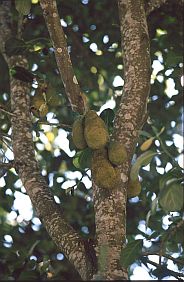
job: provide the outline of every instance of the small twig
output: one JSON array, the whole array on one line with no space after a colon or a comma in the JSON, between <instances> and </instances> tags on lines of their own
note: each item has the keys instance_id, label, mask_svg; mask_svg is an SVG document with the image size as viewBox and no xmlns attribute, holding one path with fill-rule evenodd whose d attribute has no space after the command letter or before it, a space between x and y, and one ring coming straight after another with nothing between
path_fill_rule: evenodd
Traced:
<instances>
[{"instance_id":1,"label":"small twig","mask_svg":"<svg viewBox=\"0 0 184 282\"><path fill-rule=\"evenodd\" d=\"M10 161L7 163L1 163L0 161L0 169L3 169L8 170L14 167L14 161Z\"/></svg>"},{"instance_id":2,"label":"small twig","mask_svg":"<svg viewBox=\"0 0 184 282\"><path fill-rule=\"evenodd\" d=\"M165 267L170 273L171 274L175 277L177 278L180 277L184 277L184 274L168 269L165 265ZM151 264L157 268L161 267L160 266L159 264L148 259L147 258L146 264L149 264L147 263Z\"/></svg>"},{"instance_id":3,"label":"small twig","mask_svg":"<svg viewBox=\"0 0 184 282\"><path fill-rule=\"evenodd\" d=\"M72 129L72 125L69 125L61 123L51 123L44 121L39 121L38 123L40 124L54 126L59 127L68 128Z\"/></svg>"},{"instance_id":4,"label":"small twig","mask_svg":"<svg viewBox=\"0 0 184 282\"><path fill-rule=\"evenodd\" d=\"M11 116L16 116L16 115L10 112L3 108L2 107L1 105L0 107L0 111L1 111Z\"/></svg>"},{"instance_id":5,"label":"small twig","mask_svg":"<svg viewBox=\"0 0 184 282\"><path fill-rule=\"evenodd\" d=\"M160 139L160 135L157 130L153 125L152 128L152 129L156 135L155 137L160 143L160 145L163 151L168 157L172 159L172 161L176 166L180 167L176 160L175 161L175 157L168 151L161 138Z\"/></svg>"},{"instance_id":6,"label":"small twig","mask_svg":"<svg viewBox=\"0 0 184 282\"><path fill-rule=\"evenodd\" d=\"M164 239L161 240L161 243L159 255L165 256L166 258L165 253L164 251L163 251L165 247L165 244L171 237L172 236L175 234L178 229L179 228L184 224L184 220L180 220L170 231L169 229L167 234L166 232L166 237L165 235Z\"/></svg>"},{"instance_id":7,"label":"small twig","mask_svg":"<svg viewBox=\"0 0 184 282\"><path fill-rule=\"evenodd\" d=\"M6 138L11 140L11 137L7 134L3 132L2 134L0 131L0 137Z\"/></svg>"},{"instance_id":8,"label":"small twig","mask_svg":"<svg viewBox=\"0 0 184 282\"><path fill-rule=\"evenodd\" d=\"M8 143L4 140L2 138L0 141L1 141L6 145L4 146L8 146L6 147L13 152L12 148L8 145L10 144L6 144Z\"/></svg>"},{"instance_id":9,"label":"small twig","mask_svg":"<svg viewBox=\"0 0 184 282\"><path fill-rule=\"evenodd\" d=\"M167 254L162 254L162 257L164 257L171 260L176 263L183 265L184 265L184 260L180 259L174 258L171 256ZM159 256L161 255L157 252L144 252L143 251L142 256L157 255ZM160 263L159 264L160 266Z\"/></svg>"}]
</instances>

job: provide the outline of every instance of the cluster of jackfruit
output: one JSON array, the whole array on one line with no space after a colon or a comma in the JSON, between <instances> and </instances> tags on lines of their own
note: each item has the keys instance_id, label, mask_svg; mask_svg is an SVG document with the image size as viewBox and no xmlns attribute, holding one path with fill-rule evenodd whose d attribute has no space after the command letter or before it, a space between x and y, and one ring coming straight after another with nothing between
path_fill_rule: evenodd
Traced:
<instances>
[{"instance_id":1,"label":"cluster of jackfruit","mask_svg":"<svg viewBox=\"0 0 184 282\"><path fill-rule=\"evenodd\" d=\"M84 116L80 116L73 124L72 133L73 141L76 147L81 150L85 149L87 146L93 150L92 165L92 172L95 183L100 187L107 189L111 189L117 186L120 181L120 170L116 167L124 162L127 158L127 153L124 145L118 142L109 142L109 134L105 124L103 120L99 117L95 111L89 110Z\"/></svg>"},{"instance_id":2,"label":"cluster of jackfruit","mask_svg":"<svg viewBox=\"0 0 184 282\"><path fill-rule=\"evenodd\" d=\"M114 188L120 183L121 179L120 170L116 167L114 167L112 163L109 161L108 157L108 153L106 148L104 148L100 150L96 150L93 152L92 165L92 172L95 183L100 187L104 188L105 189L112 189Z\"/></svg>"},{"instance_id":3,"label":"cluster of jackfruit","mask_svg":"<svg viewBox=\"0 0 184 282\"><path fill-rule=\"evenodd\" d=\"M94 110L89 110L84 116L80 116L74 123L73 125L72 132L73 141L76 147L81 150L86 148L87 146L92 149L94 150L98 149L102 149L106 145L109 140L109 136L108 131L104 122L97 114Z\"/></svg>"}]
</instances>

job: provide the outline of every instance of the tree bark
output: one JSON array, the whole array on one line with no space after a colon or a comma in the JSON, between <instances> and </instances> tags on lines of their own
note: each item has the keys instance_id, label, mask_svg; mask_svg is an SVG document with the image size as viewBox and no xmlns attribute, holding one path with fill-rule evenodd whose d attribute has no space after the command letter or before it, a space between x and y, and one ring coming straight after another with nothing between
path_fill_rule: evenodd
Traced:
<instances>
[{"instance_id":1,"label":"tree bark","mask_svg":"<svg viewBox=\"0 0 184 282\"><path fill-rule=\"evenodd\" d=\"M30 112L30 89L31 85L22 81L10 77L11 103L11 109L13 114L11 119L12 131L12 143L13 147L15 168L37 212L38 216L42 221L49 234L58 247L61 252L63 252L79 273L83 280L89 279L91 277L93 270L92 262L86 249L84 243L79 236L65 220L62 215L59 207L55 202L44 177L42 176L35 156L34 145L32 138L32 124ZM1 51L4 55L4 44L11 36L10 3L3 1L0 7L0 22L1 28L0 32L1 44ZM9 57L5 56L10 70L15 64L28 69L28 64L27 60L23 55Z\"/></svg>"},{"instance_id":2,"label":"tree bark","mask_svg":"<svg viewBox=\"0 0 184 282\"><path fill-rule=\"evenodd\" d=\"M107 280L122 280L127 279L127 274L126 270L121 268L119 264L120 253L126 242L126 193L132 156L134 152L139 129L141 128L145 116L147 100L150 89L150 59L149 40L146 17L143 0L133 1L135 0L119 0L119 13L124 66L124 78L125 82L122 97L118 111L115 118L114 127L114 131L112 139L123 143L128 153L128 161L121 166L121 185L109 192L105 191L93 184L93 189L95 213L96 233L98 243L97 250L97 254L100 261L100 249L102 245L106 246L108 255L105 268L102 273L96 274Z\"/></svg>"},{"instance_id":3,"label":"tree bark","mask_svg":"<svg viewBox=\"0 0 184 282\"><path fill-rule=\"evenodd\" d=\"M120 167L121 171L121 184L112 191L105 191L93 183L93 190L96 226L97 245L96 250L99 260L99 270L93 279L116 280L127 280L127 270L122 268L119 263L120 253L126 242L126 192L132 156L134 152L139 130L143 123L150 84L150 64L149 41L146 18L143 0L119 0L119 12L124 65L124 79L125 81L123 95L115 120L112 139L122 142L125 146L128 153L128 161ZM51 237L58 247L67 257L73 264L83 280L89 279L94 271L93 264L86 251L85 246L77 234L67 223L63 217L50 192L45 180L41 174L36 160L32 138L32 124L29 109L29 97L30 85L11 77L11 103L14 116L12 116L12 138L16 169L22 182L36 209L38 214ZM1 42L5 42L11 35L11 30L6 18L10 16L8 6L0 4L0 9L2 13L0 23L4 28L0 30ZM26 58L22 56L14 56L6 59L10 68L15 65L17 65L27 68L28 64ZM100 263L104 250L106 254L105 259L105 263L102 268ZM50 1L43 0L40 2L45 4ZM63 47L60 45L56 45L56 49ZM77 85L74 78L73 82ZM42 8L46 10L46 6ZM58 60L62 59L58 56Z\"/></svg>"}]
</instances>

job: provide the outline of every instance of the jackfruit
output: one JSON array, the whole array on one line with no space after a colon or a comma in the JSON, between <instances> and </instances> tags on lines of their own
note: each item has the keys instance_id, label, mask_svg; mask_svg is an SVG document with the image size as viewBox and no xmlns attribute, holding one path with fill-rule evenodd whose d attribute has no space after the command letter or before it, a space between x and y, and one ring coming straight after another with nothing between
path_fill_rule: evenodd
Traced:
<instances>
[{"instance_id":1,"label":"jackfruit","mask_svg":"<svg viewBox=\"0 0 184 282\"><path fill-rule=\"evenodd\" d=\"M111 162L115 165L119 165L123 163L126 159L127 161L127 153L125 148L123 144L119 142L115 141L113 141L109 143L108 148L108 157Z\"/></svg>"},{"instance_id":2,"label":"jackfruit","mask_svg":"<svg viewBox=\"0 0 184 282\"><path fill-rule=\"evenodd\" d=\"M139 179L138 179L134 181L133 182L130 178L128 185L127 193L127 197L130 198L135 197L139 195L141 191L141 185L139 181Z\"/></svg>"},{"instance_id":3,"label":"jackfruit","mask_svg":"<svg viewBox=\"0 0 184 282\"><path fill-rule=\"evenodd\" d=\"M79 149L82 150L86 148L87 146L86 139L85 141L84 134L84 128L83 123L84 121L82 116L81 115L78 119L77 118L73 124L72 131L72 137L74 144L78 150Z\"/></svg>"},{"instance_id":4,"label":"jackfruit","mask_svg":"<svg viewBox=\"0 0 184 282\"><path fill-rule=\"evenodd\" d=\"M31 108L30 108L32 113L37 117L39 118L42 117L46 116L46 115L48 112L48 107L45 100L43 96L39 93L37 94L36 95L32 97L31 102Z\"/></svg>"},{"instance_id":5,"label":"jackfruit","mask_svg":"<svg viewBox=\"0 0 184 282\"><path fill-rule=\"evenodd\" d=\"M107 143L109 140L109 136L108 131L104 122L97 114L95 111L91 110L90 110L86 113L85 118L85 122L84 135L88 146L93 149L100 149L104 147Z\"/></svg>"},{"instance_id":6,"label":"jackfruit","mask_svg":"<svg viewBox=\"0 0 184 282\"><path fill-rule=\"evenodd\" d=\"M92 165L92 173L95 183L100 187L106 189L112 189L116 187L116 185L118 185L120 181L120 171L115 169L111 164L107 158L107 153L103 150L97 150L93 152Z\"/></svg>"}]
</instances>

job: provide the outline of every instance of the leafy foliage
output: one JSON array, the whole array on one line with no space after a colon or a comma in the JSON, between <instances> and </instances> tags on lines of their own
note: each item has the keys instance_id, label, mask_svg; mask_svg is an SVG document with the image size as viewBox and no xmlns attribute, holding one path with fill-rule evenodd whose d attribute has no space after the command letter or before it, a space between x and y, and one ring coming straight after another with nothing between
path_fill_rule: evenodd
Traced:
<instances>
[{"instance_id":1,"label":"leafy foliage","mask_svg":"<svg viewBox=\"0 0 184 282\"><path fill-rule=\"evenodd\" d=\"M128 267L131 264L137 259L138 259L141 254L143 244L143 240L139 239L131 242L127 244L125 248L122 250L121 255L120 261L121 263L124 267Z\"/></svg>"},{"instance_id":2,"label":"leafy foliage","mask_svg":"<svg viewBox=\"0 0 184 282\"><path fill-rule=\"evenodd\" d=\"M182 9L177 3L173 2L153 12L148 18L150 37L152 68L151 90L148 105L148 111L149 117L139 136L133 161L140 160L142 154L148 155L150 150L154 156L140 162L133 166L135 175L140 175L142 190L140 196L127 201L127 234L128 244L121 257L122 263L127 266L135 262L140 265L145 264L151 277L163 278L167 276L173 276L173 272L168 270L168 255L164 260L163 264L153 271L147 256L142 256L141 251L158 254L161 248L162 256L175 253L182 262L184 261L183 250L183 209L182 196L183 190L180 186L182 182L181 159L182 148L177 141L181 139L182 116L182 87L181 83L182 69ZM29 74L33 74L33 82L30 96L34 95L37 87L44 83L52 87L52 95L57 98L57 103L49 104L49 112L46 118L40 120L32 115L34 143L40 166L56 201L60 206L69 223L86 239L93 239L95 234L94 215L90 177L90 151L87 149L76 153L71 136L71 126L76 118L76 114L72 112L58 72L52 48L39 3L32 2L30 12L24 19L21 40L14 32L14 37L8 40L5 45L7 57L24 53L28 59L29 65ZM57 3L75 72L82 89L88 98L91 109L102 111L100 115L107 125L111 134L113 127L113 122L122 94L123 84L116 86L114 79L118 76L123 77L122 71L123 67L119 25L117 1L100 0L102 1L59 0ZM28 212L24 201L28 201L25 191L14 170L5 171L1 169L0 194L0 280L12 279L23 280L34 279L43 280L47 278L68 280L77 279L78 275L63 254L59 253L33 210ZM0 109L5 110L0 112L1 163L13 159L10 136L11 132L10 117L6 112L10 111L9 69L0 53L0 87ZM12 16L16 27L20 18L15 6L12 6ZM141 145L149 138L155 138L148 148L142 153ZM177 261L175 270L182 272L184 264ZM101 267L104 268L106 249L102 251ZM129 277L133 274L135 263L129 269ZM113 102L114 108L109 108L109 101ZM18 197L24 199L20 204ZM20 209L24 205L24 212Z\"/></svg>"},{"instance_id":3,"label":"leafy foliage","mask_svg":"<svg viewBox=\"0 0 184 282\"><path fill-rule=\"evenodd\" d=\"M148 151L147 151L139 156L136 161L132 166L131 170L130 175L131 180L135 181L137 179L139 172L139 171L142 166L146 166L147 165L151 162L152 158L158 154L157 152L154 152L150 150Z\"/></svg>"}]
</instances>

